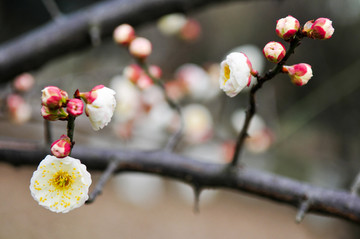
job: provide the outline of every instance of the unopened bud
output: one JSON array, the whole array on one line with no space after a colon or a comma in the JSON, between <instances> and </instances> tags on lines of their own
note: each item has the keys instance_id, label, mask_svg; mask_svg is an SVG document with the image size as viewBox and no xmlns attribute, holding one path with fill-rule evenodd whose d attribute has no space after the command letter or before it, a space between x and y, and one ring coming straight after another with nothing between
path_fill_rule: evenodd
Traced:
<instances>
[{"instance_id":1,"label":"unopened bud","mask_svg":"<svg viewBox=\"0 0 360 239\"><path fill-rule=\"evenodd\" d=\"M150 65L149 67L149 71L150 75L156 78L158 78L158 79L162 77L162 71L160 67L156 65Z\"/></svg>"},{"instance_id":2,"label":"unopened bud","mask_svg":"<svg viewBox=\"0 0 360 239\"><path fill-rule=\"evenodd\" d=\"M151 54L152 50L152 46L151 42L147 39L142 37L137 37L131 42L129 46L129 50L130 54L137 58L143 59L147 57Z\"/></svg>"},{"instance_id":3,"label":"unopened bud","mask_svg":"<svg viewBox=\"0 0 360 239\"><path fill-rule=\"evenodd\" d=\"M70 99L67 104L67 112L71 115L76 117L77 116L81 115L83 112L84 104L81 99L73 98L75 99Z\"/></svg>"},{"instance_id":4,"label":"unopened bud","mask_svg":"<svg viewBox=\"0 0 360 239\"><path fill-rule=\"evenodd\" d=\"M271 61L269 62L277 63L281 61L284 57L286 53L285 47L281 44L282 43L272 41L272 42L267 43L263 49L263 53L267 60Z\"/></svg>"},{"instance_id":5,"label":"unopened bud","mask_svg":"<svg viewBox=\"0 0 360 239\"><path fill-rule=\"evenodd\" d=\"M193 19L188 19L186 23L182 28L180 33L180 37L184 40L187 41L194 41L198 39L201 34L201 26L199 22L197 20Z\"/></svg>"},{"instance_id":6,"label":"unopened bud","mask_svg":"<svg viewBox=\"0 0 360 239\"><path fill-rule=\"evenodd\" d=\"M300 27L300 25L299 21L295 18L289 15L288 17L282 18L277 21L276 30L276 34L281 38L285 40L289 40L296 35L296 34Z\"/></svg>"},{"instance_id":7,"label":"unopened bud","mask_svg":"<svg viewBox=\"0 0 360 239\"><path fill-rule=\"evenodd\" d=\"M304 26L303 31L309 37L315 39L321 39L319 40L327 39L331 38L334 32L334 29L332 25L332 21L330 19L326 18L318 18L318 19L314 21L312 20L308 21Z\"/></svg>"},{"instance_id":8,"label":"unopened bud","mask_svg":"<svg viewBox=\"0 0 360 239\"><path fill-rule=\"evenodd\" d=\"M35 82L34 78L31 74L27 73L24 73L16 77L13 84L15 89L18 91L23 92L25 92L31 89L33 86Z\"/></svg>"},{"instance_id":9,"label":"unopened bud","mask_svg":"<svg viewBox=\"0 0 360 239\"><path fill-rule=\"evenodd\" d=\"M67 119L68 115L68 114L63 108L55 109L49 109L48 107L44 106L42 106L41 110L41 114L43 118L50 121L63 120Z\"/></svg>"},{"instance_id":10,"label":"unopened bud","mask_svg":"<svg viewBox=\"0 0 360 239\"><path fill-rule=\"evenodd\" d=\"M59 139L53 142L51 146L51 152L55 157L59 158L63 158L67 156L71 153L71 150L72 144L69 137L65 135L62 135Z\"/></svg>"},{"instance_id":11,"label":"unopened bud","mask_svg":"<svg viewBox=\"0 0 360 239\"><path fill-rule=\"evenodd\" d=\"M297 64L290 66L283 66L282 72L288 73L288 74L291 79L292 83L299 86L305 85L310 80L313 75L312 73L312 69L310 65L305 63L299 63L301 64Z\"/></svg>"},{"instance_id":12,"label":"unopened bud","mask_svg":"<svg viewBox=\"0 0 360 239\"><path fill-rule=\"evenodd\" d=\"M126 66L123 71L124 76L129 80L135 84L136 83L138 79L141 75L143 71L139 65L135 64L131 64L131 65Z\"/></svg>"},{"instance_id":13,"label":"unopened bud","mask_svg":"<svg viewBox=\"0 0 360 239\"><path fill-rule=\"evenodd\" d=\"M119 44L126 45L130 44L130 43L135 37L135 31L133 27L131 25L127 24L121 24L114 30L113 35L114 41Z\"/></svg>"},{"instance_id":14,"label":"unopened bud","mask_svg":"<svg viewBox=\"0 0 360 239\"><path fill-rule=\"evenodd\" d=\"M42 96L41 101L42 99L42 105L47 107L50 109L56 109L61 107L66 103L68 99L68 93L62 90L57 87L53 86L47 86L49 87L45 87L42 91Z\"/></svg>"}]
</instances>

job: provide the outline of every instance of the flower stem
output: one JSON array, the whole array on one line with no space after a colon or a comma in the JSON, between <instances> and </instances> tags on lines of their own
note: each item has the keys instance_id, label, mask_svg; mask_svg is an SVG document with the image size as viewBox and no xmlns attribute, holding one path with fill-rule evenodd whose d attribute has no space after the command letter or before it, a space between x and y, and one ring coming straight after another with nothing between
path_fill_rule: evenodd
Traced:
<instances>
[{"instance_id":1,"label":"flower stem","mask_svg":"<svg viewBox=\"0 0 360 239\"><path fill-rule=\"evenodd\" d=\"M76 117L69 114L68 118L67 129L67 135L70 139L71 145L71 149L72 149L75 143L73 140L74 135L75 119Z\"/></svg>"},{"instance_id":2,"label":"flower stem","mask_svg":"<svg viewBox=\"0 0 360 239\"><path fill-rule=\"evenodd\" d=\"M246 111L246 116L243 127L238 136L237 141L235 147L233 158L230 164L232 166L237 166L242 150L245 140L248 136L247 132L252 118L256 112L256 93L262 86L265 82L274 78L277 74L281 73L283 66L290 56L290 55L294 53L295 48L300 45L301 40L303 37L300 30L297 35L290 41L290 46L285 56L282 61L277 64L274 68L270 70L263 76L257 76L258 83L251 88L249 96L249 103L248 107Z\"/></svg>"}]
</instances>

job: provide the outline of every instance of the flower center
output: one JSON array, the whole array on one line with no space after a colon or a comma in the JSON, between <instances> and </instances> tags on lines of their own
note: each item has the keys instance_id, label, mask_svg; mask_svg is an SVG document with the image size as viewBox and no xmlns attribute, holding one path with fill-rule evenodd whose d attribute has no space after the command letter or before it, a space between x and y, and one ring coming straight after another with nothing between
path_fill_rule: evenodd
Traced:
<instances>
[{"instance_id":1,"label":"flower center","mask_svg":"<svg viewBox=\"0 0 360 239\"><path fill-rule=\"evenodd\" d=\"M52 179L50 179L51 184L58 190L63 190L69 188L74 181L74 180L68 173L61 170L60 170L54 174Z\"/></svg>"},{"instance_id":2,"label":"flower center","mask_svg":"<svg viewBox=\"0 0 360 239\"><path fill-rule=\"evenodd\" d=\"M224 75L226 79L225 82L230 78L230 70L229 65L226 64L224 67Z\"/></svg>"}]
</instances>

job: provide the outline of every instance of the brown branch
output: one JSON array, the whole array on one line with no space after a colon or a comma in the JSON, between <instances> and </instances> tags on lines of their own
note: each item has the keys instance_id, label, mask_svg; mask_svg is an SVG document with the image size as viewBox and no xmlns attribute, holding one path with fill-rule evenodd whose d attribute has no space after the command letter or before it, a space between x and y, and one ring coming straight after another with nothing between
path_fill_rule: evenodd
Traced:
<instances>
[{"instance_id":1,"label":"brown branch","mask_svg":"<svg viewBox=\"0 0 360 239\"><path fill-rule=\"evenodd\" d=\"M296 207L297 208L307 198L311 199L311 204L307 205L306 211L324 215L342 218L353 222L360 223L360 198L344 190L327 189L314 186L281 176L276 175L248 168L232 168L230 171L227 165L202 162L167 151L154 151L106 150L76 146L73 150L72 156L81 160L91 170L100 170L104 171L108 166L110 161L114 159L118 160L118 167L116 172L141 172L154 174L182 181L195 186L199 190L206 188L229 189L244 192ZM0 149L0 161L15 165L37 165L45 156L48 152L38 147L27 147L27 150L9 149Z\"/></svg>"},{"instance_id":2,"label":"brown branch","mask_svg":"<svg viewBox=\"0 0 360 239\"><path fill-rule=\"evenodd\" d=\"M204 7L214 3L222 3L236 1L252 1L250 0L145 0L113 0L111 1L103 1L68 15L63 15L56 18L57 20L49 23L11 41L0 46L0 82L4 82L23 72L34 70L51 60L76 50L91 46L92 42L89 31L94 24L101 28L100 37L111 36L114 28L121 23L127 23L136 26L153 21L166 14L177 12L186 12Z\"/></svg>"}]
</instances>

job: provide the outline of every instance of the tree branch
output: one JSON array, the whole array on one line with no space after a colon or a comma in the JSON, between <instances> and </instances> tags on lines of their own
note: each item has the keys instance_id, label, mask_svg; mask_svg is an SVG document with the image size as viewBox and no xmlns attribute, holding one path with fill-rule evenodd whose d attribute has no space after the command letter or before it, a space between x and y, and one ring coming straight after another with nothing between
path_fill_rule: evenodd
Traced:
<instances>
[{"instance_id":1,"label":"tree branch","mask_svg":"<svg viewBox=\"0 0 360 239\"><path fill-rule=\"evenodd\" d=\"M78 158L92 170L106 170L111 160L116 159L118 164L117 173L126 171L131 172L137 172L150 173L182 181L191 185L195 185L199 190L206 188L229 189L248 193L275 201L293 206L297 208L305 199L311 199L311 204L307 205L306 211L317 213L324 215L337 217L358 223L360 223L360 198L347 191L321 188L304 183L295 180L248 168L234 168L230 169L227 165L208 163L202 162L167 151L147 151L125 150L107 150L81 147L78 145L73 149L72 156ZM19 142L12 148L0 147L0 161L6 162L13 165L37 165L49 151L35 145L25 144L24 150L18 150ZM8 142L5 146L12 146Z\"/></svg>"},{"instance_id":2,"label":"tree branch","mask_svg":"<svg viewBox=\"0 0 360 239\"><path fill-rule=\"evenodd\" d=\"M90 33L91 27L95 24L101 28L101 37L110 36L116 26L122 23L128 23L134 26L153 21L166 14L177 12L186 12L210 5L214 3L222 3L234 1L252 1L250 0L150 0L113 0L111 1L103 1L68 15L59 16L56 21L53 21L28 33L0 46L0 82L5 82L17 75L24 72L36 69L43 65L50 60L79 49L90 46L92 43Z\"/></svg>"}]
</instances>

